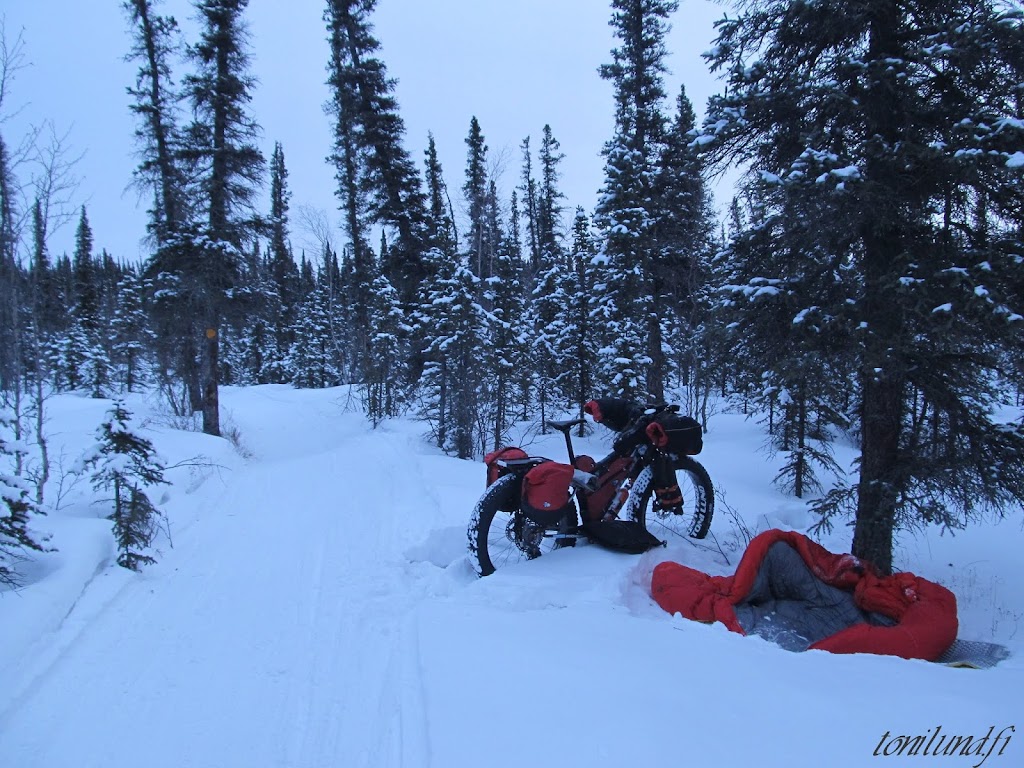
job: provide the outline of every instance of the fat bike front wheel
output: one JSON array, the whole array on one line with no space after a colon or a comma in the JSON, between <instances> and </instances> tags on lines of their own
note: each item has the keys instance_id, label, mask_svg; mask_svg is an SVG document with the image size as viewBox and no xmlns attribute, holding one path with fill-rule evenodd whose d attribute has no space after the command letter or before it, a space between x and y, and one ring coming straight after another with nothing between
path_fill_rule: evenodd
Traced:
<instances>
[{"instance_id":1,"label":"fat bike front wheel","mask_svg":"<svg viewBox=\"0 0 1024 768\"><path fill-rule=\"evenodd\" d=\"M670 510L663 509L657 502L652 483L647 485L632 516L644 525L653 535L670 543L673 538L685 538L704 539L709 532L714 513L715 499L713 486L708 472L700 463L688 456L683 456L674 461L676 479L682 499L682 504Z\"/></svg>"},{"instance_id":2,"label":"fat bike front wheel","mask_svg":"<svg viewBox=\"0 0 1024 768\"><path fill-rule=\"evenodd\" d=\"M526 560L531 560L560 547L572 545L575 539L571 534L576 530L578 523L575 501L571 503L569 513L554 526L546 527L532 522L523 514L520 505L521 478L512 473L500 478L488 488L475 507L467 532L468 546L471 563L479 576L488 576L499 568L504 568Z\"/></svg>"}]
</instances>

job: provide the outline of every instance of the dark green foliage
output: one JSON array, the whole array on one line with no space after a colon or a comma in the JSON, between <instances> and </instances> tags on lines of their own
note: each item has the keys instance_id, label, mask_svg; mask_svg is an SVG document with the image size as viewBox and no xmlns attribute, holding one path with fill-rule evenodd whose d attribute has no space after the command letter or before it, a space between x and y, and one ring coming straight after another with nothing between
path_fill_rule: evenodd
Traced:
<instances>
[{"instance_id":1,"label":"dark green foliage","mask_svg":"<svg viewBox=\"0 0 1024 768\"><path fill-rule=\"evenodd\" d=\"M487 319L488 340L481 353L482 361L487 367L488 375L483 379L485 415L490 424L489 446L494 449L506 444L509 430L516 420L518 396L521 391L523 376L529 377L532 367L531 350L529 346L524 278L524 267L518 242L518 214L516 197L513 193L510 227L498 251L494 264L494 273L484 286L484 303L489 309Z\"/></svg>"},{"instance_id":2,"label":"dark green foliage","mask_svg":"<svg viewBox=\"0 0 1024 768\"><path fill-rule=\"evenodd\" d=\"M178 96L174 89L171 73L176 59L181 55L182 46L175 18L155 14L151 0L125 0L123 6L128 15L133 41L127 59L140 62L135 85L127 89L134 102L129 106L139 119L135 134L142 159L135 173L137 183L152 190L154 198L150 227L158 244L176 233L179 225L191 218L186 190L186 177L179 159L180 148Z\"/></svg>"},{"instance_id":3,"label":"dark green foliage","mask_svg":"<svg viewBox=\"0 0 1024 768\"><path fill-rule=\"evenodd\" d=\"M292 331L294 341L283 364L288 379L294 386L304 388L323 388L337 385L342 382L330 312L330 297L328 284L323 282L314 288L299 307L296 324Z\"/></svg>"},{"instance_id":4,"label":"dark green foliage","mask_svg":"<svg viewBox=\"0 0 1024 768\"><path fill-rule=\"evenodd\" d=\"M393 95L395 82L388 78L385 65L376 55L380 43L373 37L370 17L377 0L328 0L325 18L328 26L331 51L329 83L333 93L331 109L336 119L336 151L333 158L338 169L343 205L350 206L357 195L365 195L365 213L370 221L394 227L398 235L390 250L390 258L380 266L406 304L410 303L424 274L422 259L429 233L426 227L426 204L417 167L403 146L405 128ZM350 223L350 234L358 252L360 239Z\"/></svg>"},{"instance_id":5,"label":"dark green foliage","mask_svg":"<svg viewBox=\"0 0 1024 768\"><path fill-rule=\"evenodd\" d=\"M271 201L269 253L272 288L276 295L268 300L269 322L273 327L274 349L267 348L270 359L263 360L261 382L283 382L280 370L280 363L293 341L292 334L298 302L298 271L289 240L289 209L291 194L288 184L288 175L282 146L276 142L270 163L271 183L270 197Z\"/></svg>"},{"instance_id":6,"label":"dark green foliage","mask_svg":"<svg viewBox=\"0 0 1024 768\"><path fill-rule=\"evenodd\" d=\"M428 147L425 153L427 199L427 249L433 248L445 254L454 255L457 250L457 235L451 208L451 203L443 176L443 172L438 156L434 138L431 133L428 140ZM433 276L427 273L428 278Z\"/></svg>"},{"instance_id":7,"label":"dark green foliage","mask_svg":"<svg viewBox=\"0 0 1024 768\"><path fill-rule=\"evenodd\" d=\"M560 152L560 144L554 137L550 125L544 125L541 146L539 153L541 176L537 199L537 235L541 262L546 264L560 260L561 255L562 201L565 197L558 188L558 182L560 178L559 166L565 155Z\"/></svg>"},{"instance_id":8,"label":"dark green foliage","mask_svg":"<svg viewBox=\"0 0 1024 768\"><path fill-rule=\"evenodd\" d=\"M1024 145L1021 99L1024 80L1024 30L1020 10L983 0L927 5L901 5L884 0L840 3L750 3L738 17L721 23L710 63L728 76L728 93L712 100L700 143L717 159L749 159L759 173L755 225L733 239L735 287L752 313L776 313L776 348L788 352L770 369L798 387L821 414L856 397L861 453L857 487L836 489L817 507L827 517L844 507L856 511L853 553L891 570L894 530L928 519L958 528L980 513L1024 501L1024 447L1019 430L1000 423L996 412L1005 386L1017 376L1004 362L1021 356L1020 228L1024 191L1016 158ZM755 334L767 321L748 319L745 327Z\"/></svg>"},{"instance_id":9,"label":"dark green foliage","mask_svg":"<svg viewBox=\"0 0 1024 768\"><path fill-rule=\"evenodd\" d=\"M189 57L197 70L183 78L184 91L192 105L196 118L188 127L180 152L200 182L195 199L205 220L208 238L222 244L219 249L238 248L250 237L254 224L252 203L262 182L264 159L255 143L260 129L247 112L257 80L249 73L248 32L243 16L249 0L197 0L196 5L202 26L200 41L189 49Z\"/></svg>"},{"instance_id":10,"label":"dark green foliage","mask_svg":"<svg viewBox=\"0 0 1024 768\"><path fill-rule=\"evenodd\" d=\"M30 550L39 551L43 550L29 529L31 517L42 512L30 497L28 486L19 470L23 468L23 462L26 451L24 443L19 440L15 414L0 404L0 585L17 586L19 581L15 565L24 559Z\"/></svg>"},{"instance_id":11,"label":"dark green foliage","mask_svg":"<svg viewBox=\"0 0 1024 768\"><path fill-rule=\"evenodd\" d=\"M469 266L478 277L486 278L490 275L491 267L490 261L492 238L489 231L486 213L488 201L488 185L487 156L488 150L478 119L474 116L471 120L469 133L465 141L468 146L465 183L462 187L469 221L469 226L466 233L466 250Z\"/></svg>"},{"instance_id":12,"label":"dark green foliage","mask_svg":"<svg viewBox=\"0 0 1024 768\"><path fill-rule=\"evenodd\" d=\"M486 314L477 299L481 282L467 265L442 260L434 270L435 277L428 290L422 310L427 330L424 370L421 379L424 396L424 415L432 423L432 430L438 446L462 458L471 458L482 448L487 439L482 430L480 405L481 382L487 373L478 362L481 350L486 348Z\"/></svg>"},{"instance_id":13,"label":"dark green foliage","mask_svg":"<svg viewBox=\"0 0 1024 768\"><path fill-rule=\"evenodd\" d=\"M649 318L653 316L653 299L649 289L650 259L652 253L654 220L646 206L644 156L628 148L629 138L621 135L607 147L605 187L593 220L602 233L602 244L597 259L600 266L595 311L596 324L602 329L600 352L600 383L610 394L627 399L645 399L648 391L647 376L653 361L649 354Z\"/></svg>"},{"instance_id":14,"label":"dark green foliage","mask_svg":"<svg viewBox=\"0 0 1024 768\"><path fill-rule=\"evenodd\" d=\"M364 402L364 410L375 428L383 419L399 417L407 401L406 384L408 377L408 355L407 343L409 329L404 322L402 310L397 292L382 274L375 279L371 289L374 300L370 314L370 345L367 355L367 365Z\"/></svg>"},{"instance_id":15,"label":"dark green foliage","mask_svg":"<svg viewBox=\"0 0 1024 768\"><path fill-rule=\"evenodd\" d=\"M151 547L164 516L148 497L147 490L167 482L163 476L164 469L150 441L132 432L131 414L121 401L116 401L97 432L98 444L93 455L86 457L84 464L92 470L91 479L95 490L114 493L108 501L114 507L109 517L113 522L113 532L119 549L118 564L132 570L139 570L142 565L155 563L155 558L144 551Z\"/></svg>"},{"instance_id":16,"label":"dark green foliage","mask_svg":"<svg viewBox=\"0 0 1024 768\"><path fill-rule=\"evenodd\" d=\"M601 76L613 82L616 104L616 133L605 149L606 179L595 214L595 223L603 236L599 256L603 274L597 283L600 291L598 315L607 332L601 352L601 383L608 391L622 397L663 399L666 374L661 322L655 298L656 265L659 257L658 227L661 213L653 187L660 157L666 121L660 107L665 97L663 82L667 18L677 7L675 0L614 0L612 21L620 46L612 51L613 63L601 67Z\"/></svg>"},{"instance_id":17,"label":"dark green foliage","mask_svg":"<svg viewBox=\"0 0 1024 768\"><path fill-rule=\"evenodd\" d=\"M243 16L249 0L198 0L197 5L202 26L200 41L188 50L197 71L184 79L184 90L191 102L195 119L188 127L180 152L198 183L193 197L202 221L189 248L203 255L197 269L186 271L175 265L195 288L201 344L201 404L204 433L220 435L218 389L220 328L229 291L235 286L242 248L259 225L252 204L264 171L264 159L255 143L260 129L247 112L256 80L249 74L248 33Z\"/></svg>"},{"instance_id":18,"label":"dark green foliage","mask_svg":"<svg viewBox=\"0 0 1024 768\"><path fill-rule=\"evenodd\" d=\"M560 368L556 381L557 386L576 410L577 418L584 418L583 405L594 397L597 348L595 342L600 336L593 321L594 287L594 247L589 220L583 209L578 206L572 228L572 248L569 255L570 267L564 275L560 292L563 298L563 324L557 344Z\"/></svg>"}]
</instances>

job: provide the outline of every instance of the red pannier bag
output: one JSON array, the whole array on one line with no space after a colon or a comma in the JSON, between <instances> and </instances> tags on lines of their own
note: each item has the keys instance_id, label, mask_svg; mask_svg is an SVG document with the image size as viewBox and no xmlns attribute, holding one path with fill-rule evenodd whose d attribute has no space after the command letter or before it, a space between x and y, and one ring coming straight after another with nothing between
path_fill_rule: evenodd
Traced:
<instances>
[{"instance_id":1,"label":"red pannier bag","mask_svg":"<svg viewBox=\"0 0 1024 768\"><path fill-rule=\"evenodd\" d=\"M570 465L549 461L535 466L525 475L523 485L522 510L528 518L541 525L554 526L572 510L571 493L571 483L575 469Z\"/></svg>"},{"instance_id":2,"label":"red pannier bag","mask_svg":"<svg viewBox=\"0 0 1024 768\"><path fill-rule=\"evenodd\" d=\"M487 469L487 487L493 485L497 480L508 472L508 469L500 464L499 462L503 461L528 458L528 454L520 448L516 447L503 447L486 455L484 459Z\"/></svg>"}]
</instances>

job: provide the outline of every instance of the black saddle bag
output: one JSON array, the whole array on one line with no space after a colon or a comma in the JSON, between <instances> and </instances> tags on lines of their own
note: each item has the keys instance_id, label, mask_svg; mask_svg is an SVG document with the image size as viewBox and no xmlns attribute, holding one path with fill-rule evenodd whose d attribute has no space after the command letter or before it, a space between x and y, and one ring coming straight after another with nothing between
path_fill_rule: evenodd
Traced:
<instances>
[{"instance_id":1,"label":"black saddle bag","mask_svg":"<svg viewBox=\"0 0 1024 768\"><path fill-rule=\"evenodd\" d=\"M607 521L592 521L584 523L582 530L587 537L602 546L609 549L630 554L641 554L655 547L664 546L664 542L658 539L652 534L639 522L627 520L611 520Z\"/></svg>"}]
</instances>

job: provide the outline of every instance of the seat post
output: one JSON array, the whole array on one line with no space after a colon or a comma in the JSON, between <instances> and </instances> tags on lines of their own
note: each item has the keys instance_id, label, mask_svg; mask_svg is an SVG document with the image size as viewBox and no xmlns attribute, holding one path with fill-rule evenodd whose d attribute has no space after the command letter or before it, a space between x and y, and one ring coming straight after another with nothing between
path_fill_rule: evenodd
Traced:
<instances>
[{"instance_id":1,"label":"seat post","mask_svg":"<svg viewBox=\"0 0 1024 768\"><path fill-rule=\"evenodd\" d=\"M570 466L575 466L575 457L570 434L571 428L563 431L566 442Z\"/></svg>"}]
</instances>

